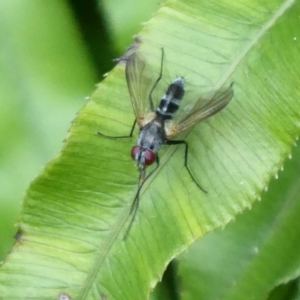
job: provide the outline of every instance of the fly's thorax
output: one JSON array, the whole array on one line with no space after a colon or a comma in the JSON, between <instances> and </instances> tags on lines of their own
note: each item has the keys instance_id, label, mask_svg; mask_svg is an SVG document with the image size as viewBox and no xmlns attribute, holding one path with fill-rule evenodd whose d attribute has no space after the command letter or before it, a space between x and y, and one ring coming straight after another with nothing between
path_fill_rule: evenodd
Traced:
<instances>
[{"instance_id":1,"label":"fly's thorax","mask_svg":"<svg viewBox=\"0 0 300 300\"><path fill-rule=\"evenodd\" d=\"M139 136L138 142L138 146L139 146L144 149L147 149L153 152L153 153L157 153L165 142L166 142L166 134L164 126L164 122L161 118L157 117L157 118L145 125L142 129Z\"/></svg>"},{"instance_id":2,"label":"fly's thorax","mask_svg":"<svg viewBox=\"0 0 300 300\"><path fill-rule=\"evenodd\" d=\"M164 120L172 119L174 114L178 109L185 92L185 81L183 77L178 77L169 85L167 90L165 94L161 100L156 112L159 117Z\"/></svg>"}]
</instances>

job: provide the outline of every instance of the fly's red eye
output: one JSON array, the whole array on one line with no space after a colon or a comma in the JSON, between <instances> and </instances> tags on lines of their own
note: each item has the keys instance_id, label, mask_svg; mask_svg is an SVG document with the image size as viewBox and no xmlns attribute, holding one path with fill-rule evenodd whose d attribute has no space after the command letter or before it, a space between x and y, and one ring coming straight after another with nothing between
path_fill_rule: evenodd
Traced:
<instances>
[{"instance_id":1,"label":"fly's red eye","mask_svg":"<svg viewBox=\"0 0 300 300\"><path fill-rule=\"evenodd\" d=\"M156 154L153 152L149 150L142 150L140 146L134 146L131 150L131 157L136 161L139 163L147 165L149 165L153 164L156 159Z\"/></svg>"},{"instance_id":2,"label":"fly's red eye","mask_svg":"<svg viewBox=\"0 0 300 300\"><path fill-rule=\"evenodd\" d=\"M153 152L149 150L145 150L144 154L145 162L146 165L150 165L153 164L156 158L155 152L154 154Z\"/></svg>"},{"instance_id":3,"label":"fly's red eye","mask_svg":"<svg viewBox=\"0 0 300 300\"><path fill-rule=\"evenodd\" d=\"M141 147L139 146L134 146L131 150L131 157L135 160L139 160L137 159L137 155L139 152Z\"/></svg>"}]
</instances>

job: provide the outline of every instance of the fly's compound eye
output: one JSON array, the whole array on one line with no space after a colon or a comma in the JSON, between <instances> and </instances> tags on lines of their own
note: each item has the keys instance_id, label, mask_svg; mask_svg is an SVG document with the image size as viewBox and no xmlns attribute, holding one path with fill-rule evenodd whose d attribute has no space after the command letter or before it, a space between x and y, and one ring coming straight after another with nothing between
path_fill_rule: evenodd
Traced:
<instances>
[{"instance_id":1,"label":"fly's compound eye","mask_svg":"<svg viewBox=\"0 0 300 300\"><path fill-rule=\"evenodd\" d=\"M131 155L132 159L137 161L138 159L138 154L140 151L141 147L139 146L134 146L131 150Z\"/></svg>"},{"instance_id":2,"label":"fly's compound eye","mask_svg":"<svg viewBox=\"0 0 300 300\"><path fill-rule=\"evenodd\" d=\"M143 151L143 155L144 163L145 165L149 165L153 164L156 159L156 157L155 153L147 149ZM134 146L131 151L131 156L134 160L138 162L143 163L141 160L141 157L138 157L142 154L140 152L142 151L140 146Z\"/></svg>"},{"instance_id":3,"label":"fly's compound eye","mask_svg":"<svg viewBox=\"0 0 300 300\"><path fill-rule=\"evenodd\" d=\"M149 150L145 150L144 154L145 162L146 165L150 165L153 164L156 158L156 157L155 153Z\"/></svg>"}]
</instances>

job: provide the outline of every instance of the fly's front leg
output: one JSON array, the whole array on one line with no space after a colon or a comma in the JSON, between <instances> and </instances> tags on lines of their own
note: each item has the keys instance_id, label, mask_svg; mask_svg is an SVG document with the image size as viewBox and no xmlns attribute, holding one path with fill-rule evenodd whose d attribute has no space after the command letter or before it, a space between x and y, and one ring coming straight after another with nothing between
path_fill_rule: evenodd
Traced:
<instances>
[{"instance_id":1,"label":"fly's front leg","mask_svg":"<svg viewBox=\"0 0 300 300\"><path fill-rule=\"evenodd\" d=\"M177 145L184 144L185 146L185 154L184 165L186 168L190 176L194 182L199 188L199 189L205 193L207 193L207 191L203 189L200 185L196 180L192 174L188 166L188 143L184 140L168 140L166 144L169 145Z\"/></svg>"},{"instance_id":2,"label":"fly's front leg","mask_svg":"<svg viewBox=\"0 0 300 300\"><path fill-rule=\"evenodd\" d=\"M118 139L116 138L131 138L133 135L134 130L137 122L135 118L135 120L133 124L129 135L123 136L110 136L103 134L99 132L97 132L97 135L102 136L108 138L114 139L114 138Z\"/></svg>"},{"instance_id":3,"label":"fly's front leg","mask_svg":"<svg viewBox=\"0 0 300 300\"><path fill-rule=\"evenodd\" d=\"M136 193L135 197L131 205L130 211L129 215L131 215L131 219L125 234L123 238L123 240L126 240L136 216L139 207L140 197L140 192L144 184L149 178L159 167L159 158L157 154L156 159L156 165L154 169L143 179L145 173L145 169L141 170L140 172L138 189Z\"/></svg>"}]
</instances>

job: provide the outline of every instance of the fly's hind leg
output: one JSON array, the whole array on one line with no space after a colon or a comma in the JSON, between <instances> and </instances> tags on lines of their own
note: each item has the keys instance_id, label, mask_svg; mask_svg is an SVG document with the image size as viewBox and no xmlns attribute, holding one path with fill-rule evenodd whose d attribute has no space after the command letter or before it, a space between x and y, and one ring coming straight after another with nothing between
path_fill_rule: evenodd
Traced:
<instances>
[{"instance_id":1,"label":"fly's hind leg","mask_svg":"<svg viewBox=\"0 0 300 300\"><path fill-rule=\"evenodd\" d=\"M190 176L194 182L202 192L207 193L207 191L203 189L200 185L196 180L190 170L188 166L188 143L184 140L168 140L167 143L167 145L177 145L184 144L185 146L185 154L184 165L188 172Z\"/></svg>"}]
</instances>

